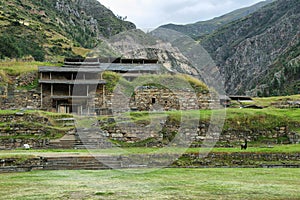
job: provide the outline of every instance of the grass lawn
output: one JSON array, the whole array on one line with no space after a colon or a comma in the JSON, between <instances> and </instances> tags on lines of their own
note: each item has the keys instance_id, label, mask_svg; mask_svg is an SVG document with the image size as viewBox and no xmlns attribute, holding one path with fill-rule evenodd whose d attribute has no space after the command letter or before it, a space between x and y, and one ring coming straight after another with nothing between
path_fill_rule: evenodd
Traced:
<instances>
[{"instance_id":1,"label":"grass lawn","mask_svg":"<svg viewBox=\"0 0 300 200\"><path fill-rule=\"evenodd\" d=\"M139 147L119 148L99 149L94 150L94 149L89 150L83 149L45 149L39 150L35 149L27 150L18 149L14 150L0 150L0 159L15 157L17 158L22 157L26 158L27 157L42 156L53 155L57 156L62 155L83 155L81 156L88 155L119 155L142 154L175 154L192 153L205 152L212 151L210 152L229 153L233 153L237 152L239 153L243 152L256 153L300 153L300 144L295 144L293 145L276 145L271 148L267 147L268 146L262 147L250 147L246 150L241 151L240 147L230 148L215 148L211 149L205 148L181 148L177 147L159 148L149 148Z\"/></svg>"},{"instance_id":2,"label":"grass lawn","mask_svg":"<svg viewBox=\"0 0 300 200\"><path fill-rule=\"evenodd\" d=\"M105 171L36 171L25 173L19 173L1 174L0 185L0 198L3 199L63 199L207 199L273 199L300 199L299 187L300 183L300 169L161 169L159 170L135 170L115 171L111 170Z\"/></svg>"}]
</instances>

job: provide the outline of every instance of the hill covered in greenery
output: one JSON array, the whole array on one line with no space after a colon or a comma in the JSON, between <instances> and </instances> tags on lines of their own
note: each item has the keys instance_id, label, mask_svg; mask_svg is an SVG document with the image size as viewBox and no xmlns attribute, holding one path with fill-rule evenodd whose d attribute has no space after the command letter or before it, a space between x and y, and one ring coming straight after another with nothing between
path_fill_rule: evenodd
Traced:
<instances>
[{"instance_id":1,"label":"hill covered in greenery","mask_svg":"<svg viewBox=\"0 0 300 200\"><path fill-rule=\"evenodd\" d=\"M101 43L102 39L119 33L123 31L135 28L134 24L130 22L124 21L124 18L115 15L96 0L46 0L42 1L26 0L13 0L9 1L0 1L0 59L9 58L33 58L38 61L59 59L60 57L67 56L85 55L90 49L95 47Z\"/></svg>"}]
</instances>

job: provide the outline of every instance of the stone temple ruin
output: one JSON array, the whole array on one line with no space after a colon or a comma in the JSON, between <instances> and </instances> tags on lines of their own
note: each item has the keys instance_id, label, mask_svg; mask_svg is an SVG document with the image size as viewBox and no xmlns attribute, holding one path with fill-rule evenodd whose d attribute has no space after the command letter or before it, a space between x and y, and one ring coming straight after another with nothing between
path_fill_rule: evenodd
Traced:
<instances>
[{"instance_id":1,"label":"stone temple ruin","mask_svg":"<svg viewBox=\"0 0 300 200\"><path fill-rule=\"evenodd\" d=\"M14 78L11 82L0 86L0 107L2 110L11 109L27 109L42 110L61 113L88 114L107 115L112 114L112 108L127 106L126 110L142 111L153 110L181 110L206 109L211 107L213 99L207 89L199 92L194 92L186 88L178 88L173 90L169 86L173 84L160 85L164 87L148 86L147 84L135 85L130 92L129 101L123 101L124 97L115 90L111 91L112 81L103 79L103 74L108 71L114 72L128 82L131 83L139 77L143 77L143 75L157 75L173 77L175 73L167 69L155 59L138 59L104 58L94 58L80 59L66 59L62 67L39 66L38 72L31 72ZM19 89L20 86L33 84L37 85L32 89Z\"/></svg>"},{"instance_id":2,"label":"stone temple ruin","mask_svg":"<svg viewBox=\"0 0 300 200\"><path fill-rule=\"evenodd\" d=\"M107 142L107 138L116 141L133 143L153 138L157 141L164 141L181 127L170 117L154 118L155 121L142 120L138 123L132 122L132 117L135 113L130 113L132 116L119 115L118 111L122 112L133 111L156 111L213 109L221 105L222 101L215 101L215 94L204 85L196 90L186 87L171 88L171 84L163 84L156 81L155 77L168 77L176 83L178 75L166 69L157 60L109 58L95 58L91 59L65 59L63 67L40 66L38 71L17 79L21 83L15 82L6 87L2 86L0 96L0 105L3 110L7 109L18 110L16 114L3 114L0 121L4 124L0 129L0 136L4 137L0 142L0 149L9 149L22 147L23 143L35 148L82 148L87 145L104 148L112 146ZM219 139L222 143L238 142L246 137L250 142L262 137L269 141L298 143L299 139L298 135L286 126L282 126L268 131L262 130L231 130L223 131L221 135L209 135L211 140ZM77 124L76 128L73 126L77 123L75 118L66 117L62 114L60 119L50 119L38 114L24 114L22 108L83 115L88 115L93 120L95 115L109 115L100 120L93 121L85 128ZM185 128L183 134L195 141L195 145L204 140L209 130L209 124L203 120L195 129ZM114 88L112 93L112 81L106 74L113 74L112 79L122 77L122 81L131 86L128 97ZM21 85L24 79L31 82L38 79L37 89L23 91L14 86ZM53 122L62 127L70 127L68 131L55 129L50 126ZM223 97L226 106L235 97ZM65 135L59 139L48 139L57 134ZM24 122L37 122L37 124L24 125ZM144 82L135 81L140 79L148 79ZM238 101L246 100L240 97L236 97ZM153 78L154 84L147 80ZM13 135L17 138L9 138ZM145 74L148 78L141 76ZM116 73L106 73L111 71Z\"/></svg>"},{"instance_id":3,"label":"stone temple ruin","mask_svg":"<svg viewBox=\"0 0 300 200\"><path fill-rule=\"evenodd\" d=\"M168 71L156 60L132 59L94 58L96 59L65 59L64 65L61 67L49 67L43 66L39 67L39 79L41 95L41 109L63 113L74 113L81 114L85 113L90 114L94 112L98 114L107 112L109 101L107 92L105 88L107 82L103 79L102 75L104 71L111 71L123 75L126 80L130 81L142 74L159 74Z\"/></svg>"},{"instance_id":4,"label":"stone temple ruin","mask_svg":"<svg viewBox=\"0 0 300 200\"><path fill-rule=\"evenodd\" d=\"M157 60L109 58L91 58L89 59L65 59L63 67L51 67L43 66L39 67L39 77L41 109L54 112L65 113L88 114L95 114L99 115L112 113L111 106L118 106L119 109L129 105L122 105L126 103L130 104L130 110L137 110L142 111L154 109L153 105L159 105L162 110L178 110L205 109L209 108L209 101L210 97L208 91L195 95L194 92L181 90L172 91L168 89L164 88L149 87L141 85L135 88L133 96L130 98L130 102L124 102L121 94L119 97L116 91L113 95L106 90L107 81L103 79L103 72L108 71L116 72L128 81L132 81L136 78L142 75L157 74L174 74L165 68ZM175 98L179 96L181 99Z\"/></svg>"}]
</instances>

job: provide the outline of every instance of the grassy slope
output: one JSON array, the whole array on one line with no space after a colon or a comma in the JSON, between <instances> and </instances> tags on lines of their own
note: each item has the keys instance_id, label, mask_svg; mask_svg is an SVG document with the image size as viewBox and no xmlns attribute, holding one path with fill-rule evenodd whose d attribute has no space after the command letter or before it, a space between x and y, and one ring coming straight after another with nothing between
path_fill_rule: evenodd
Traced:
<instances>
[{"instance_id":1,"label":"grassy slope","mask_svg":"<svg viewBox=\"0 0 300 200\"><path fill-rule=\"evenodd\" d=\"M165 169L155 170L135 170L113 171L35 171L28 173L13 173L1 175L0 185L1 189L0 194L2 199L108 199L206 199L267 199L299 199L300 169L191 169Z\"/></svg>"},{"instance_id":2,"label":"grassy slope","mask_svg":"<svg viewBox=\"0 0 300 200\"><path fill-rule=\"evenodd\" d=\"M65 1L59 9L56 6L56 1L10 0L12 1L0 1L0 40L8 43L0 46L0 57L16 58L20 58L32 55L37 60L51 59L52 60L61 60L63 56L84 56L101 41L98 37L108 37L129 29L135 28L135 25L130 22L125 21L117 17L109 10L95 0L77 1ZM4 49L8 44L12 48Z\"/></svg>"},{"instance_id":3,"label":"grassy slope","mask_svg":"<svg viewBox=\"0 0 300 200\"><path fill-rule=\"evenodd\" d=\"M15 76L24 75L28 73L37 72L38 68L38 66L59 66L62 64L58 63L42 62L30 61L26 62L18 61L13 60L15 61L4 61L0 62L0 86L2 85L6 85L7 83L12 84L14 84L14 77L12 78L11 76ZM29 85L24 86L22 87L18 87L18 89L28 89L26 90L36 89L38 86L38 82L37 78L34 82Z\"/></svg>"},{"instance_id":4,"label":"grassy slope","mask_svg":"<svg viewBox=\"0 0 300 200\"><path fill-rule=\"evenodd\" d=\"M30 72L37 72L38 68L38 66L58 66L62 65L58 63L42 62L36 62L34 61L30 62L12 61L4 61L0 62L0 70L8 75L12 75L12 76Z\"/></svg>"}]
</instances>

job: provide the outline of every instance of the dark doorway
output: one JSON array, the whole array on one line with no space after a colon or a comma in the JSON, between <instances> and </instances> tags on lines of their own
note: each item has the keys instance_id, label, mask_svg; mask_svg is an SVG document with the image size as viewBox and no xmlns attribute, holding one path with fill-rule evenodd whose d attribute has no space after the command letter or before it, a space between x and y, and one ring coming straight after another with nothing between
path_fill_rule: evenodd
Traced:
<instances>
[{"instance_id":1,"label":"dark doorway","mask_svg":"<svg viewBox=\"0 0 300 200\"><path fill-rule=\"evenodd\" d=\"M156 102L156 98L152 98L152 104L155 104Z\"/></svg>"}]
</instances>

